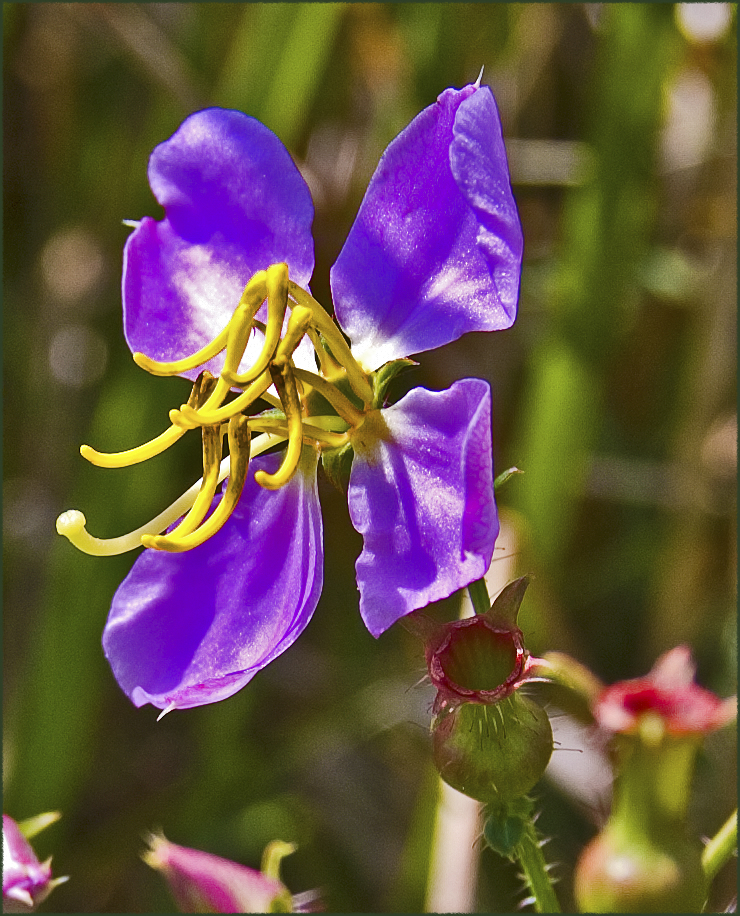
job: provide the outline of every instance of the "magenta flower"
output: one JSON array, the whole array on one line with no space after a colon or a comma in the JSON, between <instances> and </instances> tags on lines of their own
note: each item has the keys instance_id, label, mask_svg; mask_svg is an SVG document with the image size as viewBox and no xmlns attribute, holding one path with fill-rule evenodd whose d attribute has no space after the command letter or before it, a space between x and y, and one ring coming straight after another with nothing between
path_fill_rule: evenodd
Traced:
<instances>
[{"instance_id":1,"label":"magenta flower","mask_svg":"<svg viewBox=\"0 0 740 916\"><path fill-rule=\"evenodd\" d=\"M723 700L694 682L695 667L688 646L679 646L663 654L645 677L618 682L602 690L592 706L597 723L610 735L610 748L615 777L611 814L602 829L583 850L574 875L574 890L579 909L584 912L653 913L701 912L705 907L709 878L703 863L703 846L689 829L687 818L695 762L704 736L730 722L737 714L737 697Z\"/></svg>"},{"instance_id":2,"label":"magenta flower","mask_svg":"<svg viewBox=\"0 0 740 916\"><path fill-rule=\"evenodd\" d=\"M66 881L66 877L52 879L51 858L43 863L39 861L33 849L16 822L4 813L3 818L3 912L26 912L41 903L57 885Z\"/></svg>"},{"instance_id":3,"label":"magenta flower","mask_svg":"<svg viewBox=\"0 0 740 916\"><path fill-rule=\"evenodd\" d=\"M714 694L694 683L695 668L689 647L679 646L661 656L645 677L615 683L604 690L595 704L594 713L597 722L609 732L636 736L646 727L655 731L656 726L668 736L699 736L717 729L733 719L736 714L736 698L722 700Z\"/></svg>"},{"instance_id":4,"label":"magenta flower","mask_svg":"<svg viewBox=\"0 0 740 916\"><path fill-rule=\"evenodd\" d=\"M142 456L159 452L190 428L204 428L204 469L214 471L221 456L208 458L207 427L218 441L230 423L231 472L224 496L215 495L207 521L205 498L197 521L158 537L186 508L138 533L133 543L155 548L139 558L115 595L102 642L115 675L133 702L171 710L213 702L233 694L296 639L313 615L322 587L322 524L316 485L317 458L352 457L347 500L352 523L365 541L356 568L362 618L376 637L401 617L484 576L499 528L493 494L489 385L478 379L462 379L441 393L416 388L394 405L385 406L386 385L410 355L447 344L469 331L504 329L515 320L523 244L495 102L488 86L447 89L395 139L384 153L330 277L337 322L351 345L306 289L313 270L312 204L308 188L280 141L262 124L239 112L212 108L194 114L150 156L149 182L166 215L162 222L143 217L125 244L123 283L125 334L138 363L155 374L180 374L195 380L204 369L219 377L214 394L197 394L171 417L173 424ZM280 409L247 416L246 427L273 436L250 449L231 426L261 396ZM84 550L112 553L87 535L81 513L65 513L57 527ZM288 439L287 450L254 460L267 445ZM244 486L234 482L235 455L242 456ZM99 453L82 449L94 463L105 464Z\"/></svg>"}]
</instances>

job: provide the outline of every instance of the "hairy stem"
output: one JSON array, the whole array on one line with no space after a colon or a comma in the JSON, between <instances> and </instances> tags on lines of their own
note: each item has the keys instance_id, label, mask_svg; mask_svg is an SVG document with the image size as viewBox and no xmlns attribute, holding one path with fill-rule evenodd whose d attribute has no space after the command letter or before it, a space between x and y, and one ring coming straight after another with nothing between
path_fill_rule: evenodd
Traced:
<instances>
[{"instance_id":1,"label":"hairy stem","mask_svg":"<svg viewBox=\"0 0 740 916\"><path fill-rule=\"evenodd\" d=\"M530 821L527 825L523 836L520 842L516 847L514 853L522 869L533 898L536 911L542 913L557 913L561 912L557 898L554 892L536 830L534 824Z\"/></svg>"}]
</instances>

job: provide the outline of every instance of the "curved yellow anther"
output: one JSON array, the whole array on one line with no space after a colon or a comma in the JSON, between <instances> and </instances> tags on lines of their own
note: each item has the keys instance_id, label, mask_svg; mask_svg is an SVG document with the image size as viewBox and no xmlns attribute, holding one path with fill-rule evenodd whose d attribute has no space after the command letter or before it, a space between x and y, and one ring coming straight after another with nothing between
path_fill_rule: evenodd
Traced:
<instances>
[{"instance_id":1,"label":"curved yellow anther","mask_svg":"<svg viewBox=\"0 0 740 916\"><path fill-rule=\"evenodd\" d=\"M244 353L252 327L252 322L266 295L266 271L261 271L254 275L246 286L227 328L226 353L224 369L227 373L234 374L237 370ZM216 386L201 408L207 411L213 411L219 407L232 387L222 374L218 379ZM203 423L194 423L185 428L192 428ZM179 426L186 425L179 422Z\"/></svg>"},{"instance_id":2,"label":"curved yellow anther","mask_svg":"<svg viewBox=\"0 0 740 916\"><path fill-rule=\"evenodd\" d=\"M275 352L279 342L288 301L288 264L281 263L271 265L266 272L266 287L268 307L268 318L265 331L265 339L261 353L247 373L240 375L233 373L225 366L221 374L225 381L234 386L243 386L249 384L266 370Z\"/></svg>"},{"instance_id":3,"label":"curved yellow anther","mask_svg":"<svg viewBox=\"0 0 740 916\"><path fill-rule=\"evenodd\" d=\"M202 486L202 480L198 480L169 506L150 521L125 535L107 539L98 538L89 534L86 529L86 520L84 514L77 510L67 510L58 517L56 524L57 533L66 537L81 552L95 556L110 556L119 555L141 547L141 536L157 534L165 530L184 514L193 504ZM256 457L287 438L284 434L270 432L255 438L252 443L251 454ZM223 481L230 473L231 457L227 456L221 462L217 484Z\"/></svg>"},{"instance_id":4,"label":"curved yellow anther","mask_svg":"<svg viewBox=\"0 0 740 916\"><path fill-rule=\"evenodd\" d=\"M177 375L195 368L209 361L225 348L227 341L229 329L229 324L208 344L198 351L190 356L177 361L167 362L156 361L139 352L133 353L133 358L137 365L156 376L166 376Z\"/></svg>"},{"instance_id":5,"label":"curved yellow anther","mask_svg":"<svg viewBox=\"0 0 740 916\"><path fill-rule=\"evenodd\" d=\"M231 464L230 474L226 490L216 508L204 523L193 531L180 537L173 531L169 535L159 536L144 535L140 542L146 547L173 552L184 552L202 544L220 530L234 511L241 495L247 475L250 452L250 434L247 416L236 416L230 421L228 433Z\"/></svg>"},{"instance_id":6,"label":"curved yellow anther","mask_svg":"<svg viewBox=\"0 0 740 916\"><path fill-rule=\"evenodd\" d=\"M251 278L244 290L229 325L229 333L226 346L226 353L224 368L231 373L236 373L244 353L252 328L252 322L267 295L267 271L260 271Z\"/></svg>"},{"instance_id":7,"label":"curved yellow anther","mask_svg":"<svg viewBox=\"0 0 740 916\"><path fill-rule=\"evenodd\" d=\"M296 469L301 455L303 440L303 427L300 401L289 358L282 356L273 361L270 368L273 380L280 396L288 427L288 446L282 462L276 472L270 474L260 469L255 472L255 481L262 487L272 490L278 489L289 481Z\"/></svg>"},{"instance_id":8,"label":"curved yellow anther","mask_svg":"<svg viewBox=\"0 0 740 916\"><path fill-rule=\"evenodd\" d=\"M300 306L296 306L292 310L284 336L277 348L275 355L275 361L290 359L301 340L306 333L312 320L312 313L310 309Z\"/></svg>"},{"instance_id":9,"label":"curved yellow anther","mask_svg":"<svg viewBox=\"0 0 740 916\"><path fill-rule=\"evenodd\" d=\"M183 436L188 428L174 424L169 428L149 442L128 450L112 453L102 453L85 444L80 446L80 455L94 465L105 468L117 468L129 466L142 462L163 452ZM211 372L203 371L198 377L193 385L187 404L194 409L204 402L217 383Z\"/></svg>"},{"instance_id":10,"label":"curved yellow anther","mask_svg":"<svg viewBox=\"0 0 740 916\"><path fill-rule=\"evenodd\" d=\"M201 488L192 507L181 523L166 536L172 538L179 538L194 531L203 521L212 503L218 483L218 479L222 454L222 432L220 427L203 427L202 431L203 445L203 459L204 475L201 481Z\"/></svg>"},{"instance_id":11,"label":"curved yellow anther","mask_svg":"<svg viewBox=\"0 0 740 916\"><path fill-rule=\"evenodd\" d=\"M80 446L80 455L95 466L106 468L118 468L133 465L144 461L161 453L181 438L186 429L173 425L162 433L148 442L131 449L115 453L102 453L85 444Z\"/></svg>"},{"instance_id":12,"label":"curved yellow anther","mask_svg":"<svg viewBox=\"0 0 740 916\"><path fill-rule=\"evenodd\" d=\"M173 409L169 415L172 423L180 427L189 428L194 428L200 425L207 426L214 425L225 422L248 407L266 392L272 383L270 373L266 371L257 379L240 395L232 401L216 409L208 410L206 405L199 410L194 410L190 405L182 405L179 410Z\"/></svg>"},{"instance_id":13,"label":"curved yellow anther","mask_svg":"<svg viewBox=\"0 0 740 916\"><path fill-rule=\"evenodd\" d=\"M339 328L317 301L308 293L290 280L289 285L289 294L296 303L311 310L312 314L312 323L325 339L335 359L346 369L348 383L365 405L371 404L373 399L373 391L364 373L355 359Z\"/></svg>"}]
</instances>

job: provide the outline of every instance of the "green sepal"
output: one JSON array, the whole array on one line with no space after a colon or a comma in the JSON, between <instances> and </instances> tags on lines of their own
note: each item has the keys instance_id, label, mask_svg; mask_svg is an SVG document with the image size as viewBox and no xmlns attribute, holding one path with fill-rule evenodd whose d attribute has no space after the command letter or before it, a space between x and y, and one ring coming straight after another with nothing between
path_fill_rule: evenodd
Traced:
<instances>
[{"instance_id":1,"label":"green sepal","mask_svg":"<svg viewBox=\"0 0 740 916\"><path fill-rule=\"evenodd\" d=\"M488 614L497 620L502 621L516 625L518 613L531 577L526 575L507 584L494 601Z\"/></svg>"},{"instance_id":2,"label":"green sepal","mask_svg":"<svg viewBox=\"0 0 740 916\"><path fill-rule=\"evenodd\" d=\"M483 834L484 839L488 846L500 855L512 860L516 859L516 850L523 838L526 829L531 820L534 806L532 799L525 795L512 800L508 804L487 806L484 813L485 819Z\"/></svg>"},{"instance_id":3,"label":"green sepal","mask_svg":"<svg viewBox=\"0 0 740 916\"><path fill-rule=\"evenodd\" d=\"M350 474L354 453L351 443L346 443L345 445L335 448L322 451L321 458L325 474L332 484L341 492L346 493L348 486Z\"/></svg>"},{"instance_id":4,"label":"green sepal","mask_svg":"<svg viewBox=\"0 0 740 916\"><path fill-rule=\"evenodd\" d=\"M418 365L417 361L407 358L389 361L372 374L373 394L374 392L372 407L375 409L380 409L384 406L386 393L392 380L403 371L407 369Z\"/></svg>"},{"instance_id":5,"label":"green sepal","mask_svg":"<svg viewBox=\"0 0 740 916\"><path fill-rule=\"evenodd\" d=\"M56 811L48 812L23 820L17 824L20 831L27 840L31 839L61 818L61 812Z\"/></svg>"}]
</instances>

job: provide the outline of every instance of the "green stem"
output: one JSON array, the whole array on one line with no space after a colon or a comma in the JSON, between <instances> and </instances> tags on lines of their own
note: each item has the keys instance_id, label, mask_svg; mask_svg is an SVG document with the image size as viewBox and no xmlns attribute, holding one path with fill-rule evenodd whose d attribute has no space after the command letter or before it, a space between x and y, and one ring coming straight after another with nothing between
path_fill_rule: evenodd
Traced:
<instances>
[{"instance_id":1,"label":"green stem","mask_svg":"<svg viewBox=\"0 0 740 916\"><path fill-rule=\"evenodd\" d=\"M487 613L490 609L491 603L485 580L486 579L482 578L471 583L467 586L468 592L476 615Z\"/></svg>"},{"instance_id":2,"label":"green stem","mask_svg":"<svg viewBox=\"0 0 740 916\"><path fill-rule=\"evenodd\" d=\"M737 808L717 833L707 844L702 854L702 866L707 878L711 881L736 850L737 844Z\"/></svg>"},{"instance_id":3,"label":"green stem","mask_svg":"<svg viewBox=\"0 0 740 916\"><path fill-rule=\"evenodd\" d=\"M560 913L561 911L548 874L545 861L534 824L530 821L525 828L525 832L520 842L516 847L514 852L521 866L533 897L536 911L542 913Z\"/></svg>"}]
</instances>

